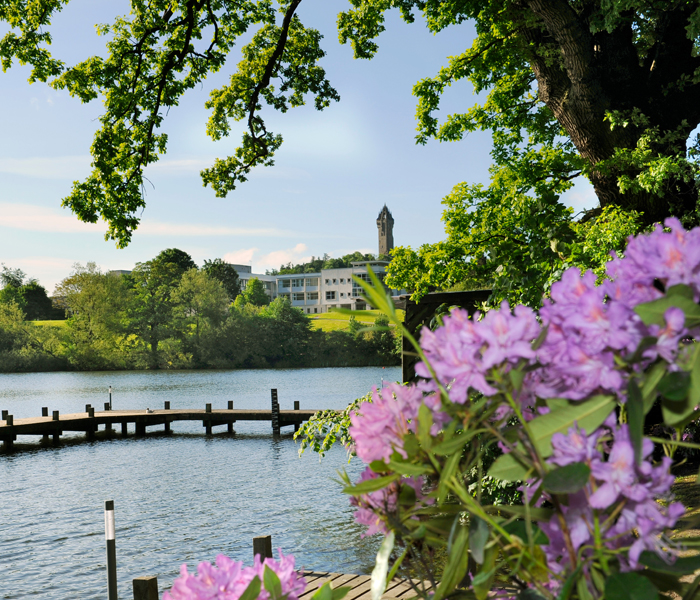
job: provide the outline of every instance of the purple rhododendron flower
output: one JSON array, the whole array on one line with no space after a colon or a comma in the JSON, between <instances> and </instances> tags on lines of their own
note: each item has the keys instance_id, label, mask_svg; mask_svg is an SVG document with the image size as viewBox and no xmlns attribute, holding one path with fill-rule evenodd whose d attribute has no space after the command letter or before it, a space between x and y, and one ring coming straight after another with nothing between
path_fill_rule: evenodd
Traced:
<instances>
[{"instance_id":1,"label":"purple rhododendron flower","mask_svg":"<svg viewBox=\"0 0 700 600\"><path fill-rule=\"evenodd\" d=\"M408 485L415 491L416 502L420 504L432 504L433 498L427 498L423 492L424 479L421 475L417 477L403 477L400 482L395 482L384 488L358 497L351 497L350 504L357 507L354 516L357 523L367 526L367 530L360 537L370 536L378 533L387 534L388 530L385 520L386 516L395 513L398 507L398 498L401 485ZM367 467L360 477L357 483L377 478L377 474Z\"/></svg>"},{"instance_id":2,"label":"purple rhododendron flower","mask_svg":"<svg viewBox=\"0 0 700 600\"><path fill-rule=\"evenodd\" d=\"M163 600L238 600L257 575L262 583L265 566L271 568L279 577L282 589L288 600L296 600L304 593L306 586L306 579L296 571L294 557L290 555L285 557L279 549L280 561L268 557L263 561L256 555L253 567L244 567L242 562L234 561L222 554L216 556L216 566L206 561L200 563L197 568L197 574L189 574L186 563L181 566L180 575L173 583L172 588L164 593ZM269 600L270 594L262 587L256 600Z\"/></svg>"}]
</instances>

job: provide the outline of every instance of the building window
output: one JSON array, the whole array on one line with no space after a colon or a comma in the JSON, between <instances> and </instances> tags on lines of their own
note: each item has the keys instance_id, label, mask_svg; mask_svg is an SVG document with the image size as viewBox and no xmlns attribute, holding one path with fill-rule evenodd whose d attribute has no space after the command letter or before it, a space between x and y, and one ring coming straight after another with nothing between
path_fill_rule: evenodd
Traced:
<instances>
[{"instance_id":1,"label":"building window","mask_svg":"<svg viewBox=\"0 0 700 600\"><path fill-rule=\"evenodd\" d=\"M325 283L327 286L330 282L330 281L329 279L325 279Z\"/></svg>"},{"instance_id":2,"label":"building window","mask_svg":"<svg viewBox=\"0 0 700 600\"><path fill-rule=\"evenodd\" d=\"M290 280L286 279L285 280L281 280L281 287L284 288L289 288L290 286Z\"/></svg>"},{"instance_id":3,"label":"building window","mask_svg":"<svg viewBox=\"0 0 700 600\"><path fill-rule=\"evenodd\" d=\"M293 279L291 280L292 284L292 287L303 287L304 283L304 280L302 279Z\"/></svg>"},{"instance_id":4,"label":"building window","mask_svg":"<svg viewBox=\"0 0 700 600\"><path fill-rule=\"evenodd\" d=\"M279 297L286 298L288 300L290 300L290 294L288 293L283 293L279 294Z\"/></svg>"},{"instance_id":5,"label":"building window","mask_svg":"<svg viewBox=\"0 0 700 600\"><path fill-rule=\"evenodd\" d=\"M341 292L340 295L341 298L344 298L345 297L345 293Z\"/></svg>"},{"instance_id":6,"label":"building window","mask_svg":"<svg viewBox=\"0 0 700 600\"><path fill-rule=\"evenodd\" d=\"M306 281L307 287L315 287L319 285L319 278L315 277L313 278L308 278Z\"/></svg>"},{"instance_id":7,"label":"building window","mask_svg":"<svg viewBox=\"0 0 700 600\"><path fill-rule=\"evenodd\" d=\"M340 280L341 285L342 284L346 283L345 282L345 281L342 277Z\"/></svg>"},{"instance_id":8,"label":"building window","mask_svg":"<svg viewBox=\"0 0 700 600\"><path fill-rule=\"evenodd\" d=\"M333 279L332 282L335 286L337 283L337 279Z\"/></svg>"},{"instance_id":9,"label":"building window","mask_svg":"<svg viewBox=\"0 0 700 600\"><path fill-rule=\"evenodd\" d=\"M336 298L336 292L334 291L326 291L326 300L335 300Z\"/></svg>"},{"instance_id":10,"label":"building window","mask_svg":"<svg viewBox=\"0 0 700 600\"><path fill-rule=\"evenodd\" d=\"M293 301L297 302L300 301L304 301L304 293L302 292L296 292L292 294L293 300Z\"/></svg>"},{"instance_id":11,"label":"building window","mask_svg":"<svg viewBox=\"0 0 700 600\"><path fill-rule=\"evenodd\" d=\"M318 310L317 308L312 309L314 310L314 314L317 314Z\"/></svg>"},{"instance_id":12,"label":"building window","mask_svg":"<svg viewBox=\"0 0 700 600\"><path fill-rule=\"evenodd\" d=\"M318 300L319 296L318 292L307 292L306 296L307 300Z\"/></svg>"}]
</instances>

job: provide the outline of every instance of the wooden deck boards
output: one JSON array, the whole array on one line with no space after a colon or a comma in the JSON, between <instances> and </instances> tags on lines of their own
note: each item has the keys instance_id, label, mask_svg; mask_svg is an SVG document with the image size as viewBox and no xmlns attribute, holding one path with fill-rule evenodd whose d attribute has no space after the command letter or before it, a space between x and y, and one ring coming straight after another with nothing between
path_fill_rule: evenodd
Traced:
<instances>
[{"instance_id":1,"label":"wooden deck boards","mask_svg":"<svg viewBox=\"0 0 700 600\"><path fill-rule=\"evenodd\" d=\"M299 600L309 600L317 590L327 581L331 581L332 587L337 588L345 586L352 587L343 600L370 600L371 576L365 575L313 572L303 573L308 583L305 592L301 595ZM409 600L415 597L416 593L408 580L400 579L394 579L389 584L382 598L386 600Z\"/></svg>"}]
</instances>

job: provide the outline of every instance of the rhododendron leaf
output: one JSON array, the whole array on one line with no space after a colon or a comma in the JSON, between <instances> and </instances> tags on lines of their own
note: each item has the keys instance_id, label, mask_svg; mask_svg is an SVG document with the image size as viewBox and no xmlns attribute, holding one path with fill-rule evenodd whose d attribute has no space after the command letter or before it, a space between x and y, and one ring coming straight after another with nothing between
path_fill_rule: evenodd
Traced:
<instances>
[{"instance_id":1,"label":"rhododendron leaf","mask_svg":"<svg viewBox=\"0 0 700 600\"><path fill-rule=\"evenodd\" d=\"M550 520L553 514L553 509L545 508L527 507L519 505L500 505L492 508L496 511L503 512L526 519L537 522L545 522ZM490 507L484 507L485 509L489 509Z\"/></svg>"},{"instance_id":2,"label":"rhododendron leaf","mask_svg":"<svg viewBox=\"0 0 700 600\"><path fill-rule=\"evenodd\" d=\"M661 326L665 325L665 320L664 316L667 310L672 307L677 307L684 311L685 317L685 326L691 328L700 325L700 306L695 303L692 298L688 298L682 295L675 295L673 296L665 296L654 301L640 304L634 308L635 311L646 325L656 324Z\"/></svg>"},{"instance_id":3,"label":"rhododendron leaf","mask_svg":"<svg viewBox=\"0 0 700 600\"><path fill-rule=\"evenodd\" d=\"M489 528L487 523L481 519L473 515L470 520L469 533L469 549L475 561L479 564L483 564L484 560L484 550L490 534Z\"/></svg>"},{"instance_id":4,"label":"rhododendron leaf","mask_svg":"<svg viewBox=\"0 0 700 600\"><path fill-rule=\"evenodd\" d=\"M413 457L417 455L420 450L420 446L416 437L413 433L409 433L404 436L403 441L403 448L409 457Z\"/></svg>"},{"instance_id":5,"label":"rhododendron leaf","mask_svg":"<svg viewBox=\"0 0 700 600\"><path fill-rule=\"evenodd\" d=\"M457 531L452 540L452 544L448 549L447 563L443 572L443 575L434 595L433 600L440 600L450 594L454 589L462 580L467 572L468 562L467 544L469 541L468 527L459 525L457 518Z\"/></svg>"},{"instance_id":6,"label":"rhododendron leaf","mask_svg":"<svg viewBox=\"0 0 700 600\"><path fill-rule=\"evenodd\" d=\"M644 336L639 343L637 347L631 356L626 359L626 364L634 364L643 361L645 358L645 353L649 348L653 346L658 342L658 338L654 336Z\"/></svg>"},{"instance_id":7,"label":"rhododendron leaf","mask_svg":"<svg viewBox=\"0 0 700 600\"><path fill-rule=\"evenodd\" d=\"M687 298L694 299L694 293L692 289L688 286L684 284L677 284L670 287L666 290L666 296L683 296Z\"/></svg>"},{"instance_id":8,"label":"rhododendron leaf","mask_svg":"<svg viewBox=\"0 0 700 600\"><path fill-rule=\"evenodd\" d=\"M261 587L261 582L259 577L255 576L246 589L240 597L239 600L257 600L260 593Z\"/></svg>"},{"instance_id":9,"label":"rhododendron leaf","mask_svg":"<svg viewBox=\"0 0 700 600\"><path fill-rule=\"evenodd\" d=\"M416 506L416 491L412 486L408 485L401 485L398 498L401 506L412 507Z\"/></svg>"},{"instance_id":10,"label":"rhododendron leaf","mask_svg":"<svg viewBox=\"0 0 700 600\"><path fill-rule=\"evenodd\" d=\"M664 424L670 427L680 427L686 423L694 419L695 406L687 399L677 402L664 399L662 405L662 412Z\"/></svg>"},{"instance_id":11,"label":"rhododendron leaf","mask_svg":"<svg viewBox=\"0 0 700 600\"><path fill-rule=\"evenodd\" d=\"M605 420L617 405L616 397L605 395L597 395L581 402L570 402L568 406L563 407L534 419L528 424L532 438L531 440L542 456L546 458L552 454L551 438L554 433L568 434L569 429L576 423L580 429L587 431L595 431Z\"/></svg>"},{"instance_id":12,"label":"rhododendron leaf","mask_svg":"<svg viewBox=\"0 0 700 600\"><path fill-rule=\"evenodd\" d=\"M642 387L642 394L644 402L644 411L646 415L651 409L658 394L657 388L658 384L666 372L667 368L667 364L663 361L658 361L648 371Z\"/></svg>"},{"instance_id":13,"label":"rhododendron leaf","mask_svg":"<svg viewBox=\"0 0 700 600\"><path fill-rule=\"evenodd\" d=\"M532 343L532 349L537 350L541 347L545 340L547 336L549 325L545 325L542 329L538 336Z\"/></svg>"},{"instance_id":14,"label":"rhododendron leaf","mask_svg":"<svg viewBox=\"0 0 700 600\"><path fill-rule=\"evenodd\" d=\"M567 579L561 589L557 598L557 600L567 600L571 595L574 586L577 582L580 572L581 568L580 563L577 568Z\"/></svg>"},{"instance_id":15,"label":"rhododendron leaf","mask_svg":"<svg viewBox=\"0 0 700 600\"><path fill-rule=\"evenodd\" d=\"M675 372L670 372L663 376L657 387L659 393L665 398L672 401L681 401L686 399L690 385L690 374L684 371L679 371Z\"/></svg>"},{"instance_id":16,"label":"rhododendron leaf","mask_svg":"<svg viewBox=\"0 0 700 600\"><path fill-rule=\"evenodd\" d=\"M534 590L529 588L527 588L521 592L517 596L517 600L545 600L544 597Z\"/></svg>"},{"instance_id":17,"label":"rhododendron leaf","mask_svg":"<svg viewBox=\"0 0 700 600\"><path fill-rule=\"evenodd\" d=\"M545 401L546 406L552 411L565 407L569 407L569 400L565 398L550 398Z\"/></svg>"},{"instance_id":18,"label":"rhododendron leaf","mask_svg":"<svg viewBox=\"0 0 700 600\"><path fill-rule=\"evenodd\" d=\"M521 390L525 375L524 371L520 369L512 369L508 374L508 375L513 386L513 389L519 392Z\"/></svg>"},{"instance_id":19,"label":"rhododendron leaf","mask_svg":"<svg viewBox=\"0 0 700 600\"><path fill-rule=\"evenodd\" d=\"M576 586L579 600L594 600L593 596L589 588L586 578L579 578L576 582ZM608 600L607 597L606 595L606 600Z\"/></svg>"},{"instance_id":20,"label":"rhododendron leaf","mask_svg":"<svg viewBox=\"0 0 700 600\"><path fill-rule=\"evenodd\" d=\"M265 590L270 594L271 600L276 600L282 597L282 588L280 580L278 576L270 567L266 565L263 574L263 582Z\"/></svg>"},{"instance_id":21,"label":"rhododendron leaf","mask_svg":"<svg viewBox=\"0 0 700 600\"><path fill-rule=\"evenodd\" d=\"M586 463L572 463L555 469L546 474L543 480L542 485L546 491L556 494L574 494L583 488L588 481L591 473L591 469Z\"/></svg>"},{"instance_id":22,"label":"rhododendron leaf","mask_svg":"<svg viewBox=\"0 0 700 600\"><path fill-rule=\"evenodd\" d=\"M532 469L526 466L516 459L513 453L501 455L491 466L488 472L490 476L502 481L516 482L525 480Z\"/></svg>"},{"instance_id":23,"label":"rhododendron leaf","mask_svg":"<svg viewBox=\"0 0 700 600\"><path fill-rule=\"evenodd\" d=\"M393 471L402 475L422 475L430 472L431 468L424 465L417 465L407 462L390 460L389 464L389 468Z\"/></svg>"},{"instance_id":24,"label":"rhododendron leaf","mask_svg":"<svg viewBox=\"0 0 700 600\"><path fill-rule=\"evenodd\" d=\"M379 473L383 473L388 472L390 468L384 461L380 460L376 460L371 462L369 466L374 472Z\"/></svg>"},{"instance_id":25,"label":"rhododendron leaf","mask_svg":"<svg viewBox=\"0 0 700 600\"><path fill-rule=\"evenodd\" d=\"M393 531L389 531L382 542L376 558L375 566L371 575L371 600L379 600L386 589L387 581L387 576L389 569L389 558L394 547L395 535Z\"/></svg>"},{"instance_id":26,"label":"rhododendron leaf","mask_svg":"<svg viewBox=\"0 0 700 600\"><path fill-rule=\"evenodd\" d=\"M433 424L433 418L431 410L424 404L421 404L418 413L418 431L417 433L418 439L422 447L425 451L429 451L432 444L432 437L430 432Z\"/></svg>"},{"instance_id":27,"label":"rhododendron leaf","mask_svg":"<svg viewBox=\"0 0 700 600\"><path fill-rule=\"evenodd\" d=\"M689 403L694 407L700 404L700 344L696 344L689 366L691 383L688 395Z\"/></svg>"},{"instance_id":28,"label":"rhododendron leaf","mask_svg":"<svg viewBox=\"0 0 700 600\"><path fill-rule=\"evenodd\" d=\"M449 489L447 483L455 473L459 464L461 456L461 452L457 452L452 455L449 458L446 462L440 476L440 481L438 487L438 502L442 503Z\"/></svg>"},{"instance_id":29,"label":"rhododendron leaf","mask_svg":"<svg viewBox=\"0 0 700 600\"><path fill-rule=\"evenodd\" d=\"M401 477L397 474L390 475L366 480L353 486L348 486L344 488L343 492L355 496L361 495L382 489Z\"/></svg>"},{"instance_id":30,"label":"rhododendron leaf","mask_svg":"<svg viewBox=\"0 0 700 600\"><path fill-rule=\"evenodd\" d=\"M437 444L432 447L432 453L443 456L451 455L456 452L461 450L461 448L475 435L474 431L469 433L464 433L458 434L448 440L446 440Z\"/></svg>"},{"instance_id":31,"label":"rhododendron leaf","mask_svg":"<svg viewBox=\"0 0 700 600\"><path fill-rule=\"evenodd\" d=\"M654 571L681 576L693 573L700 568L700 555L683 557L676 558L674 562L670 563L665 560L654 552L648 551L643 551L640 556L639 563Z\"/></svg>"},{"instance_id":32,"label":"rhododendron leaf","mask_svg":"<svg viewBox=\"0 0 700 600\"><path fill-rule=\"evenodd\" d=\"M524 543L529 544L528 538L527 527L525 520L516 520L504 526L503 529L510 534L519 537ZM531 529L533 539L532 541L534 545L544 545L549 543L549 537L536 525L531 523L530 527Z\"/></svg>"},{"instance_id":33,"label":"rhododendron leaf","mask_svg":"<svg viewBox=\"0 0 700 600\"><path fill-rule=\"evenodd\" d=\"M658 600L658 590L650 581L639 573L631 572L626 573L619 573L612 575L606 580L605 591L605 600Z\"/></svg>"},{"instance_id":34,"label":"rhododendron leaf","mask_svg":"<svg viewBox=\"0 0 700 600\"><path fill-rule=\"evenodd\" d=\"M644 409L644 402L639 387L634 379L630 379L628 386L627 402L626 404L628 428L630 436L630 440L634 449L635 461L640 466L642 459L643 431L645 414Z\"/></svg>"},{"instance_id":35,"label":"rhododendron leaf","mask_svg":"<svg viewBox=\"0 0 700 600\"><path fill-rule=\"evenodd\" d=\"M484 563L472 581L472 586L478 600L486 600L492 587L496 571L495 567L496 551L496 546L490 546L485 550L484 557Z\"/></svg>"}]
</instances>

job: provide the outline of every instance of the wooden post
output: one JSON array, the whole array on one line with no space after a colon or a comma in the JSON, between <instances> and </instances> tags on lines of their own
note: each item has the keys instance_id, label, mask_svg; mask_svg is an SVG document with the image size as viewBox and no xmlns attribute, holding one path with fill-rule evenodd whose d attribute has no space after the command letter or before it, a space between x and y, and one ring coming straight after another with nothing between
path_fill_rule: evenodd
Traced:
<instances>
[{"instance_id":1,"label":"wooden post","mask_svg":"<svg viewBox=\"0 0 700 600\"><path fill-rule=\"evenodd\" d=\"M158 600L158 591L157 576L146 576L133 579L133 596L134 600Z\"/></svg>"},{"instance_id":2,"label":"wooden post","mask_svg":"<svg viewBox=\"0 0 700 600\"><path fill-rule=\"evenodd\" d=\"M10 436L4 439L4 447L7 452L11 451L13 449L13 445L15 436L11 432ZM13 428L13 415L6 414L5 417L6 425Z\"/></svg>"},{"instance_id":3,"label":"wooden post","mask_svg":"<svg viewBox=\"0 0 700 600\"><path fill-rule=\"evenodd\" d=\"M229 400L231 401L228 401L228 410L233 410L234 406L233 401Z\"/></svg>"},{"instance_id":4,"label":"wooden post","mask_svg":"<svg viewBox=\"0 0 700 600\"><path fill-rule=\"evenodd\" d=\"M164 409L166 410L170 410L170 401L164 401Z\"/></svg>"},{"instance_id":5,"label":"wooden post","mask_svg":"<svg viewBox=\"0 0 700 600\"><path fill-rule=\"evenodd\" d=\"M298 401L294 401L294 410L300 410L300 402ZM300 423L296 422L294 424L294 430L296 433L299 429L299 424Z\"/></svg>"},{"instance_id":6,"label":"wooden post","mask_svg":"<svg viewBox=\"0 0 700 600\"><path fill-rule=\"evenodd\" d=\"M271 389L271 403L272 407L271 412L272 429L274 435L280 435L280 421L278 397L277 389Z\"/></svg>"},{"instance_id":7,"label":"wooden post","mask_svg":"<svg viewBox=\"0 0 700 600\"><path fill-rule=\"evenodd\" d=\"M48 407L42 407L42 417L48 417Z\"/></svg>"},{"instance_id":8,"label":"wooden post","mask_svg":"<svg viewBox=\"0 0 700 600\"><path fill-rule=\"evenodd\" d=\"M171 433L171 429L170 422L166 416L166 419L164 425L164 431L166 434L170 434Z\"/></svg>"},{"instance_id":9,"label":"wooden post","mask_svg":"<svg viewBox=\"0 0 700 600\"><path fill-rule=\"evenodd\" d=\"M85 407L85 412L88 413L90 409L91 405L92 404L86 404Z\"/></svg>"},{"instance_id":10,"label":"wooden post","mask_svg":"<svg viewBox=\"0 0 700 600\"><path fill-rule=\"evenodd\" d=\"M256 555L260 555L262 559L268 558L272 558L272 551L271 536L270 535L266 536L253 537L253 548L254 558Z\"/></svg>"},{"instance_id":11,"label":"wooden post","mask_svg":"<svg viewBox=\"0 0 700 600\"><path fill-rule=\"evenodd\" d=\"M235 433L233 427L233 423L236 422L232 420L227 423L227 429L229 434L231 434ZM234 404L232 400L228 400L228 410L233 410Z\"/></svg>"},{"instance_id":12,"label":"wooden post","mask_svg":"<svg viewBox=\"0 0 700 600\"><path fill-rule=\"evenodd\" d=\"M107 568L108 590L108 600L118 600L117 587L117 576L116 557L115 534L114 503L112 499L105 501L105 535L107 551Z\"/></svg>"},{"instance_id":13,"label":"wooden post","mask_svg":"<svg viewBox=\"0 0 700 600\"><path fill-rule=\"evenodd\" d=\"M203 421L203 425L205 426L206 431L206 435L208 436L212 435L212 426L211 421L209 417L208 417ZM210 414L212 411L212 407L211 403L206 403L205 408L205 413Z\"/></svg>"},{"instance_id":14,"label":"wooden post","mask_svg":"<svg viewBox=\"0 0 700 600\"><path fill-rule=\"evenodd\" d=\"M110 409L110 404L109 402L105 402L104 405L104 411L109 411Z\"/></svg>"},{"instance_id":15,"label":"wooden post","mask_svg":"<svg viewBox=\"0 0 700 600\"><path fill-rule=\"evenodd\" d=\"M121 423L122 437L127 437L128 429L128 423L125 421Z\"/></svg>"},{"instance_id":16,"label":"wooden post","mask_svg":"<svg viewBox=\"0 0 700 600\"><path fill-rule=\"evenodd\" d=\"M91 440L94 439L94 435L96 427L94 425L92 420L88 425L86 432L86 437ZM94 419L94 409L91 405L86 405L86 411L90 419Z\"/></svg>"},{"instance_id":17,"label":"wooden post","mask_svg":"<svg viewBox=\"0 0 700 600\"><path fill-rule=\"evenodd\" d=\"M9 411L7 410L2 410L1 414L1 418L0 420L6 420L7 416Z\"/></svg>"},{"instance_id":18,"label":"wooden post","mask_svg":"<svg viewBox=\"0 0 700 600\"><path fill-rule=\"evenodd\" d=\"M57 421L59 421L59 412L58 410L54 410L52 413L52 420Z\"/></svg>"},{"instance_id":19,"label":"wooden post","mask_svg":"<svg viewBox=\"0 0 700 600\"><path fill-rule=\"evenodd\" d=\"M146 424L144 420L138 417L135 424L136 428L136 435L139 436L144 436L146 433Z\"/></svg>"},{"instance_id":20,"label":"wooden post","mask_svg":"<svg viewBox=\"0 0 700 600\"><path fill-rule=\"evenodd\" d=\"M9 415L9 414L5 416L6 425L12 427L13 425L13 415Z\"/></svg>"}]
</instances>

